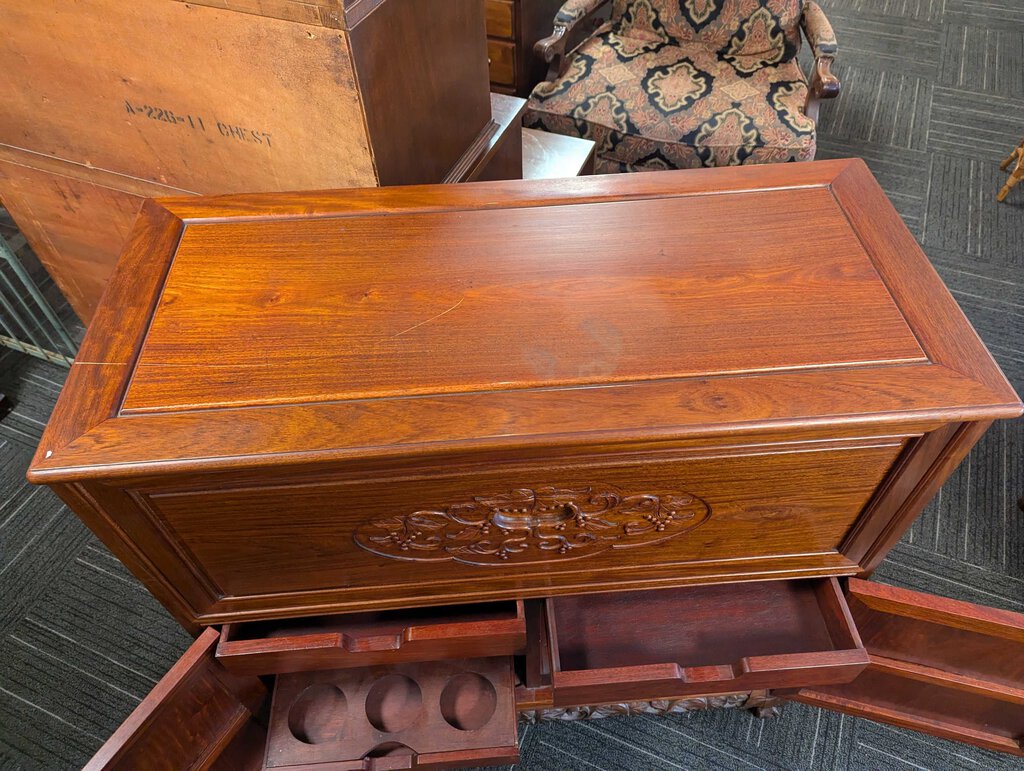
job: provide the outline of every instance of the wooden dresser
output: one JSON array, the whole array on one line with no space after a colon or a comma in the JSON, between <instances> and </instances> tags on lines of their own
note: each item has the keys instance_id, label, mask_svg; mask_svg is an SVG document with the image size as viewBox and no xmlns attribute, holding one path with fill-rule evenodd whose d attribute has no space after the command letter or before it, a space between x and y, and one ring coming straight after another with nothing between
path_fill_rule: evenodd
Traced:
<instances>
[{"instance_id":1,"label":"wooden dresser","mask_svg":"<svg viewBox=\"0 0 1024 771\"><path fill-rule=\"evenodd\" d=\"M542 80L548 67L532 50L536 42L552 33L554 26L554 17L565 0L485 0L486 17L487 45L492 90L527 97L536 84Z\"/></svg>"},{"instance_id":2,"label":"wooden dresser","mask_svg":"<svg viewBox=\"0 0 1024 771\"><path fill-rule=\"evenodd\" d=\"M1024 730L1024 616L922 595L865 580L992 421L1020 415L1021 403L862 162L829 162L530 182L164 200L146 204L28 472L32 482L51 485L187 628L212 627L96 759L97 767L130 768L153 747L173 745L180 760L223 752L274 769L335 761L345 768L474 765L515 759L515 714L531 720L742 706L766 711L782 698L795 698L1018 754ZM265 698L259 675L273 674L275 695L267 722L248 720Z\"/></svg>"}]
</instances>

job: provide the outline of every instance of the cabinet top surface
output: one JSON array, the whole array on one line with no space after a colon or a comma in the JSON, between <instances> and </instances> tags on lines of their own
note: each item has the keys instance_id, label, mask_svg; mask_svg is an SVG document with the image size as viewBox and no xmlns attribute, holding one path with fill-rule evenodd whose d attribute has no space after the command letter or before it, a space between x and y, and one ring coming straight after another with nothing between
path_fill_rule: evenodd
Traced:
<instances>
[{"instance_id":1,"label":"cabinet top surface","mask_svg":"<svg viewBox=\"0 0 1024 771\"><path fill-rule=\"evenodd\" d=\"M369 454L572 437L643 439L827 420L985 419L1015 413L1016 397L862 162L836 161L787 166L597 177L571 180L165 200L146 207L69 380L37 461L38 468L164 462L245 463L239 458L304 453ZM94 410L98 390L107 404L81 427L83 404ZM60 462L44 457L48 442L61 445Z\"/></svg>"}]
</instances>

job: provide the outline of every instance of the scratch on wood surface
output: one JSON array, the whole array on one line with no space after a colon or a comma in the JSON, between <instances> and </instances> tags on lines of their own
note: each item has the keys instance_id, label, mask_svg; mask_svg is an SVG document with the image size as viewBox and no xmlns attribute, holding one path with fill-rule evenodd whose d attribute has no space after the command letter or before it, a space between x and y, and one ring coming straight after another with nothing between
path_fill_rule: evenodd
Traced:
<instances>
[{"instance_id":1,"label":"scratch on wood surface","mask_svg":"<svg viewBox=\"0 0 1024 771\"><path fill-rule=\"evenodd\" d=\"M417 324L392 336L397 337L414 330L443 316L457 309L464 301L466 297L462 297L454 306L428 319Z\"/></svg>"}]
</instances>

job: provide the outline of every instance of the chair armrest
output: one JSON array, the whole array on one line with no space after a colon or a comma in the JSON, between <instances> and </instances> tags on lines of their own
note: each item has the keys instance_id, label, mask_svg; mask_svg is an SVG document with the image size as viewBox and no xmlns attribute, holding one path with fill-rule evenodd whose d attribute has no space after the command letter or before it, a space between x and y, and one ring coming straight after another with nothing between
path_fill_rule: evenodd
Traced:
<instances>
[{"instance_id":1,"label":"chair armrest","mask_svg":"<svg viewBox=\"0 0 1024 771\"><path fill-rule=\"evenodd\" d=\"M546 78L549 82L563 75L566 62L566 48L574 32L582 28L587 21L610 0L566 0L555 16L553 34L538 41L534 47L534 52L550 65Z\"/></svg>"},{"instance_id":2,"label":"chair armrest","mask_svg":"<svg viewBox=\"0 0 1024 771\"><path fill-rule=\"evenodd\" d=\"M815 59L826 57L834 59L838 51L838 47L835 35L830 23L821 8L812 0L805 0L804 10L801 21L801 25L805 36L811 46Z\"/></svg>"},{"instance_id":3,"label":"chair armrest","mask_svg":"<svg viewBox=\"0 0 1024 771\"><path fill-rule=\"evenodd\" d=\"M832 73L831 66L838 51L838 47L835 35L830 23L821 8L812 0L805 0L801 26L815 56L804 112L816 122L818 114L819 100L833 98L839 95L841 88L840 80Z\"/></svg>"}]
</instances>

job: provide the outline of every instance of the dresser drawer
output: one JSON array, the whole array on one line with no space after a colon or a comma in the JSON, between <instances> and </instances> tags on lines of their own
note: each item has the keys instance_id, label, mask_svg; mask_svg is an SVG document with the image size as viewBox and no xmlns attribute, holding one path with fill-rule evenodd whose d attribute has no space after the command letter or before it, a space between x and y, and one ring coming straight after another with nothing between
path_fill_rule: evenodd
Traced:
<instances>
[{"instance_id":1,"label":"dresser drawer","mask_svg":"<svg viewBox=\"0 0 1024 771\"><path fill-rule=\"evenodd\" d=\"M503 602L243 623L225 624L217 649L217 660L231 672L241 675L257 675L484 656L511 655L523 652L527 640L522 601Z\"/></svg>"},{"instance_id":2,"label":"dresser drawer","mask_svg":"<svg viewBox=\"0 0 1024 771\"><path fill-rule=\"evenodd\" d=\"M764 582L655 591L551 598L545 601L554 705L592 704L798 687L811 684L851 682L869 662L836 578L820 580Z\"/></svg>"},{"instance_id":3,"label":"dresser drawer","mask_svg":"<svg viewBox=\"0 0 1024 771\"><path fill-rule=\"evenodd\" d=\"M511 39L514 34L514 4L509 0L485 0L486 27L487 35L493 37Z\"/></svg>"},{"instance_id":4,"label":"dresser drawer","mask_svg":"<svg viewBox=\"0 0 1024 771\"><path fill-rule=\"evenodd\" d=\"M487 658L279 675L276 680L267 738L265 768L311 768L311 764L348 763L342 768L457 768L515 763L518 759L512 667L510 658ZM380 765L363 765L367 759L379 759Z\"/></svg>"},{"instance_id":5,"label":"dresser drawer","mask_svg":"<svg viewBox=\"0 0 1024 771\"><path fill-rule=\"evenodd\" d=\"M495 40L488 40L487 44L490 78L491 82L508 86L515 86L515 80L516 53L514 44Z\"/></svg>"}]
</instances>

